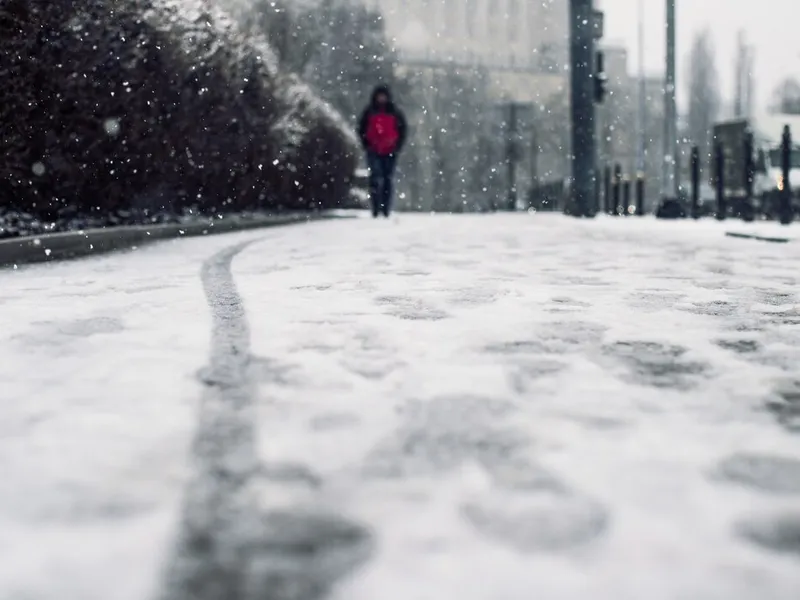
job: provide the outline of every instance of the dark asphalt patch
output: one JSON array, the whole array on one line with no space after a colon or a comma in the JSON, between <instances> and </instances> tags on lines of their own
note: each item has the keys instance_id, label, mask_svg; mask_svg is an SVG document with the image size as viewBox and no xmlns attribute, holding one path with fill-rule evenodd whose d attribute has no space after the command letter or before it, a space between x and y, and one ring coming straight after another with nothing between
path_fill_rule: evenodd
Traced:
<instances>
[{"instance_id":1,"label":"dark asphalt patch","mask_svg":"<svg viewBox=\"0 0 800 600\"><path fill-rule=\"evenodd\" d=\"M766 323L779 327L784 326L793 326L800 325L800 310L793 308L791 309L774 313L768 313L761 316Z\"/></svg>"},{"instance_id":2,"label":"dark asphalt patch","mask_svg":"<svg viewBox=\"0 0 800 600\"><path fill-rule=\"evenodd\" d=\"M410 401L402 410L403 425L389 438L382 441L370 453L363 468L364 474L370 479L399 479L407 477L437 475L450 472L466 462L476 462L491 472L495 468L503 465L528 448L531 439L504 423L505 418L517 410L513 404L487 397L454 395L436 397L426 401Z\"/></svg>"},{"instance_id":3,"label":"dark asphalt patch","mask_svg":"<svg viewBox=\"0 0 800 600\"><path fill-rule=\"evenodd\" d=\"M393 436L379 444L369 455L363 469L364 476L373 480L397 480L409 478L446 476L465 464L479 464L492 483L488 490L460 504L459 514L474 531L492 541L523 552L558 551L583 545L601 537L608 529L610 518L608 512L601 504L570 488L529 459L535 440L513 427L513 417L519 408L505 400L474 395L446 395L410 402L401 409L403 424Z\"/></svg>"},{"instance_id":4,"label":"dark asphalt patch","mask_svg":"<svg viewBox=\"0 0 800 600\"><path fill-rule=\"evenodd\" d=\"M591 287L607 287L613 285L613 283L599 277L589 276L577 276L566 274L566 275L559 271L560 274L558 278L553 278L553 283L557 285L567 285Z\"/></svg>"},{"instance_id":5,"label":"dark asphalt patch","mask_svg":"<svg viewBox=\"0 0 800 600\"><path fill-rule=\"evenodd\" d=\"M464 288L455 290L446 290L449 294L447 301L449 305L459 307L467 307L488 305L494 303L503 294L492 287L479 287Z\"/></svg>"},{"instance_id":6,"label":"dark asphalt patch","mask_svg":"<svg viewBox=\"0 0 800 600\"><path fill-rule=\"evenodd\" d=\"M543 354L551 353L553 350L543 340L515 340L513 341L503 342L486 346L483 351L491 354L510 355Z\"/></svg>"},{"instance_id":7,"label":"dark asphalt patch","mask_svg":"<svg viewBox=\"0 0 800 600\"><path fill-rule=\"evenodd\" d=\"M775 417L779 423L792 433L800 433L800 381L796 380L790 380L780 384L773 392L766 403L766 407Z\"/></svg>"},{"instance_id":8,"label":"dark asphalt patch","mask_svg":"<svg viewBox=\"0 0 800 600\"><path fill-rule=\"evenodd\" d=\"M769 517L761 517L753 518L740 522L736 528L737 533L744 538L761 547L779 553L793 555L800 558L800 512L789 512Z\"/></svg>"},{"instance_id":9,"label":"dark asphalt patch","mask_svg":"<svg viewBox=\"0 0 800 600\"><path fill-rule=\"evenodd\" d=\"M751 354L759 352L761 350L761 346L757 340L717 340L716 343L719 347L737 354Z\"/></svg>"},{"instance_id":10,"label":"dark asphalt patch","mask_svg":"<svg viewBox=\"0 0 800 600\"><path fill-rule=\"evenodd\" d=\"M551 297L551 302L555 304L580 308L588 308L592 304L578 300L568 297Z\"/></svg>"},{"instance_id":11,"label":"dark asphalt patch","mask_svg":"<svg viewBox=\"0 0 800 600\"><path fill-rule=\"evenodd\" d=\"M361 421L360 417L357 413L336 412L332 412L313 417L309 422L309 426L313 431L322 432L351 428L357 426Z\"/></svg>"},{"instance_id":12,"label":"dark asphalt patch","mask_svg":"<svg viewBox=\"0 0 800 600\"><path fill-rule=\"evenodd\" d=\"M251 241L227 248L209 259L203 266L201 276L212 319L210 365L200 373L204 388L197 429L192 446L192 474L185 490L176 546L167 564L161 599L171 600L311 600L323 596L334 581L365 560L372 544L367 530L336 515L292 507L267 512L263 498L272 489L294 486L313 491L321 486L320 478L303 466L260 466L256 451L257 425L255 406L257 379L263 379L265 362L254 360L250 353L250 334L245 311L231 272L232 261Z\"/></svg>"},{"instance_id":13,"label":"dark asphalt patch","mask_svg":"<svg viewBox=\"0 0 800 600\"><path fill-rule=\"evenodd\" d=\"M800 494L800 460L786 457L757 454L740 453L729 457L720 463L717 470L719 476L728 481L742 485L761 492L777 494Z\"/></svg>"},{"instance_id":14,"label":"dark asphalt patch","mask_svg":"<svg viewBox=\"0 0 800 600\"><path fill-rule=\"evenodd\" d=\"M552 354L559 355L581 352L592 346L598 346L602 341L606 327L591 322L567 320L539 323L532 332L531 339L519 339L490 344L482 349L486 352L491 354L508 355Z\"/></svg>"},{"instance_id":15,"label":"dark asphalt patch","mask_svg":"<svg viewBox=\"0 0 800 600\"><path fill-rule=\"evenodd\" d=\"M550 493L542 491L526 494L524 499L510 499L501 495L490 501L475 500L464 504L461 509L463 517L480 533L498 542L523 552L561 551L585 544L601 537L608 529L610 517L601 505L585 497L567 492Z\"/></svg>"},{"instance_id":16,"label":"dark asphalt patch","mask_svg":"<svg viewBox=\"0 0 800 600\"><path fill-rule=\"evenodd\" d=\"M30 331L13 337L12 339L32 346L45 347L49 345L58 346L82 339L100 335L119 333L126 329L122 320L115 317L100 316L70 320L39 321L32 324Z\"/></svg>"},{"instance_id":17,"label":"dark asphalt patch","mask_svg":"<svg viewBox=\"0 0 800 600\"><path fill-rule=\"evenodd\" d=\"M772 306L778 307L787 306L793 306L798 303L796 296L791 293L772 289L757 289L756 291L757 297L759 302Z\"/></svg>"},{"instance_id":18,"label":"dark asphalt patch","mask_svg":"<svg viewBox=\"0 0 800 600\"><path fill-rule=\"evenodd\" d=\"M688 350L680 346L650 341L622 341L603 346L601 360L611 365L616 361L624 366L627 372L625 378L635 384L660 388L670 388L680 390L687 390L697 385L699 381L710 369L707 364L687 359Z\"/></svg>"},{"instance_id":19,"label":"dark asphalt patch","mask_svg":"<svg viewBox=\"0 0 800 600\"><path fill-rule=\"evenodd\" d=\"M648 291L634 294L628 294L626 297L626 303L630 306L640 311L654 312L662 310L671 310L676 304L684 299L686 295L678 292L662 291Z\"/></svg>"},{"instance_id":20,"label":"dark asphalt patch","mask_svg":"<svg viewBox=\"0 0 800 600\"><path fill-rule=\"evenodd\" d=\"M711 302L697 303L689 307L683 307L680 309L697 315L707 316L730 317L735 315L739 312L740 308L736 303L725 301L713 301Z\"/></svg>"},{"instance_id":21,"label":"dark asphalt patch","mask_svg":"<svg viewBox=\"0 0 800 600\"><path fill-rule=\"evenodd\" d=\"M508 376L511 387L519 394L523 394L529 391L531 387L539 380L560 374L568 368L567 364L546 359L541 359L518 363L509 373Z\"/></svg>"},{"instance_id":22,"label":"dark asphalt patch","mask_svg":"<svg viewBox=\"0 0 800 600\"><path fill-rule=\"evenodd\" d=\"M404 320L425 321L437 321L449 318L449 314L439 309L429 305L420 299L406 296L381 296L374 299L374 301L378 306L387 307L387 314Z\"/></svg>"}]
</instances>

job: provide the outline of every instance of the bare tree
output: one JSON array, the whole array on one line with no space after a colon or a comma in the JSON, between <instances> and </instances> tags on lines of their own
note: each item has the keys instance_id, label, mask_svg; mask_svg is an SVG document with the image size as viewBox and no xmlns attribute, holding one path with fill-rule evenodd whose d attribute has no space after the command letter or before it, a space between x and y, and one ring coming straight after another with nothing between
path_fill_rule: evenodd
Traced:
<instances>
[{"instance_id":1,"label":"bare tree","mask_svg":"<svg viewBox=\"0 0 800 600\"><path fill-rule=\"evenodd\" d=\"M774 112L790 114L800 114L800 81L790 77L783 80L777 87L773 93L771 108Z\"/></svg>"},{"instance_id":2,"label":"bare tree","mask_svg":"<svg viewBox=\"0 0 800 600\"><path fill-rule=\"evenodd\" d=\"M752 96L753 92L753 49L746 41L744 31L740 30L737 37L737 55L735 68L734 113L736 117L750 117L752 110L753 100Z\"/></svg>"},{"instance_id":3,"label":"bare tree","mask_svg":"<svg viewBox=\"0 0 800 600\"><path fill-rule=\"evenodd\" d=\"M749 116L753 114L753 108L755 105L755 58L755 48L751 45L748 50L746 66L745 95L745 114Z\"/></svg>"},{"instance_id":4,"label":"bare tree","mask_svg":"<svg viewBox=\"0 0 800 600\"><path fill-rule=\"evenodd\" d=\"M689 58L689 91L688 136L692 143L698 146L702 155L709 155L709 138L712 127L719 114L720 106L720 97L714 47L710 32L706 29L697 34L693 42Z\"/></svg>"},{"instance_id":5,"label":"bare tree","mask_svg":"<svg viewBox=\"0 0 800 600\"><path fill-rule=\"evenodd\" d=\"M317 52L317 48L322 42L322 33L315 22L301 22L300 16L305 4L284 0L223 0L223 3L238 20L246 31L264 36L270 43L283 70L301 74Z\"/></svg>"},{"instance_id":6,"label":"bare tree","mask_svg":"<svg viewBox=\"0 0 800 600\"><path fill-rule=\"evenodd\" d=\"M298 74L325 100L338 110L350 124L354 124L374 85L384 83L394 88L396 95L403 96L404 81L396 75L396 56L387 35L381 14L356 0L225 0L248 30L266 36L277 54L282 69Z\"/></svg>"}]
</instances>

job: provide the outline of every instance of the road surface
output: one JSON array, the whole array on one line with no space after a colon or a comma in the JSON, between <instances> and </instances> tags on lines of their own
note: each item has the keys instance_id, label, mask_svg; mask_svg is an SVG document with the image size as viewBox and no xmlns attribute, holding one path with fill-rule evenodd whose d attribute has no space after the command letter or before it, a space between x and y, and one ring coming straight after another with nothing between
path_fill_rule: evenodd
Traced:
<instances>
[{"instance_id":1,"label":"road surface","mask_svg":"<svg viewBox=\"0 0 800 600\"><path fill-rule=\"evenodd\" d=\"M163 243L134 252L0 272L0 556L0 598L12 600L273 600L327 598L335 600L579 600L796 600L800 581L800 245L726 238L719 224L600 218L589 223L552 215L402 216L397 223L358 219Z\"/></svg>"}]
</instances>

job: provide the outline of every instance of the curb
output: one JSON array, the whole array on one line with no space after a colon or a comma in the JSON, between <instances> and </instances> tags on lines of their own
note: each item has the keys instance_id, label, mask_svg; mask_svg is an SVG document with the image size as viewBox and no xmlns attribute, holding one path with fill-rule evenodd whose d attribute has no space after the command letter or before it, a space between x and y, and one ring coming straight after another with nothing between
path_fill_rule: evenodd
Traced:
<instances>
[{"instance_id":1,"label":"curb","mask_svg":"<svg viewBox=\"0 0 800 600\"><path fill-rule=\"evenodd\" d=\"M727 232L724 234L728 237L743 239L750 239L767 242L776 243L790 243L790 238L775 237L761 236L753 234L749 234L733 232Z\"/></svg>"},{"instance_id":2,"label":"curb","mask_svg":"<svg viewBox=\"0 0 800 600\"><path fill-rule=\"evenodd\" d=\"M29 264L65 260L136 248L157 241L219 234L231 232L332 219L353 218L334 212L291 214L245 219L235 217L188 224L141 225L116 227L103 229L90 229L78 232L62 232L0 241L0 268Z\"/></svg>"}]
</instances>

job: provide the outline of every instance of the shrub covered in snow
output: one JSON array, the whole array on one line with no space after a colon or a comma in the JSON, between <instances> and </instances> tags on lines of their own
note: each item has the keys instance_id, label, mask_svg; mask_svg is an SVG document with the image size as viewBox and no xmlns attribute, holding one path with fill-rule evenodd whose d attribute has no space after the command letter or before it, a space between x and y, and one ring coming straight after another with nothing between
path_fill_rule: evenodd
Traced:
<instances>
[{"instance_id":1,"label":"shrub covered in snow","mask_svg":"<svg viewBox=\"0 0 800 600\"><path fill-rule=\"evenodd\" d=\"M293 76L281 74L268 42L252 33L245 33L207 0L0 0L0 141L0 203L48 222L63 217L63 212L83 214L181 213L190 207L209 214L252 209L335 207L347 196L356 161L357 142L342 120Z\"/></svg>"},{"instance_id":2,"label":"shrub covered in snow","mask_svg":"<svg viewBox=\"0 0 800 600\"><path fill-rule=\"evenodd\" d=\"M348 122L354 123L367 103L373 87L379 83L389 84L398 98L406 95L408 86L404 78L398 76L398 60L381 13L361 0L220 0L232 13L245 30L266 37L274 49L282 69L298 74L318 94L338 110Z\"/></svg>"}]
</instances>

